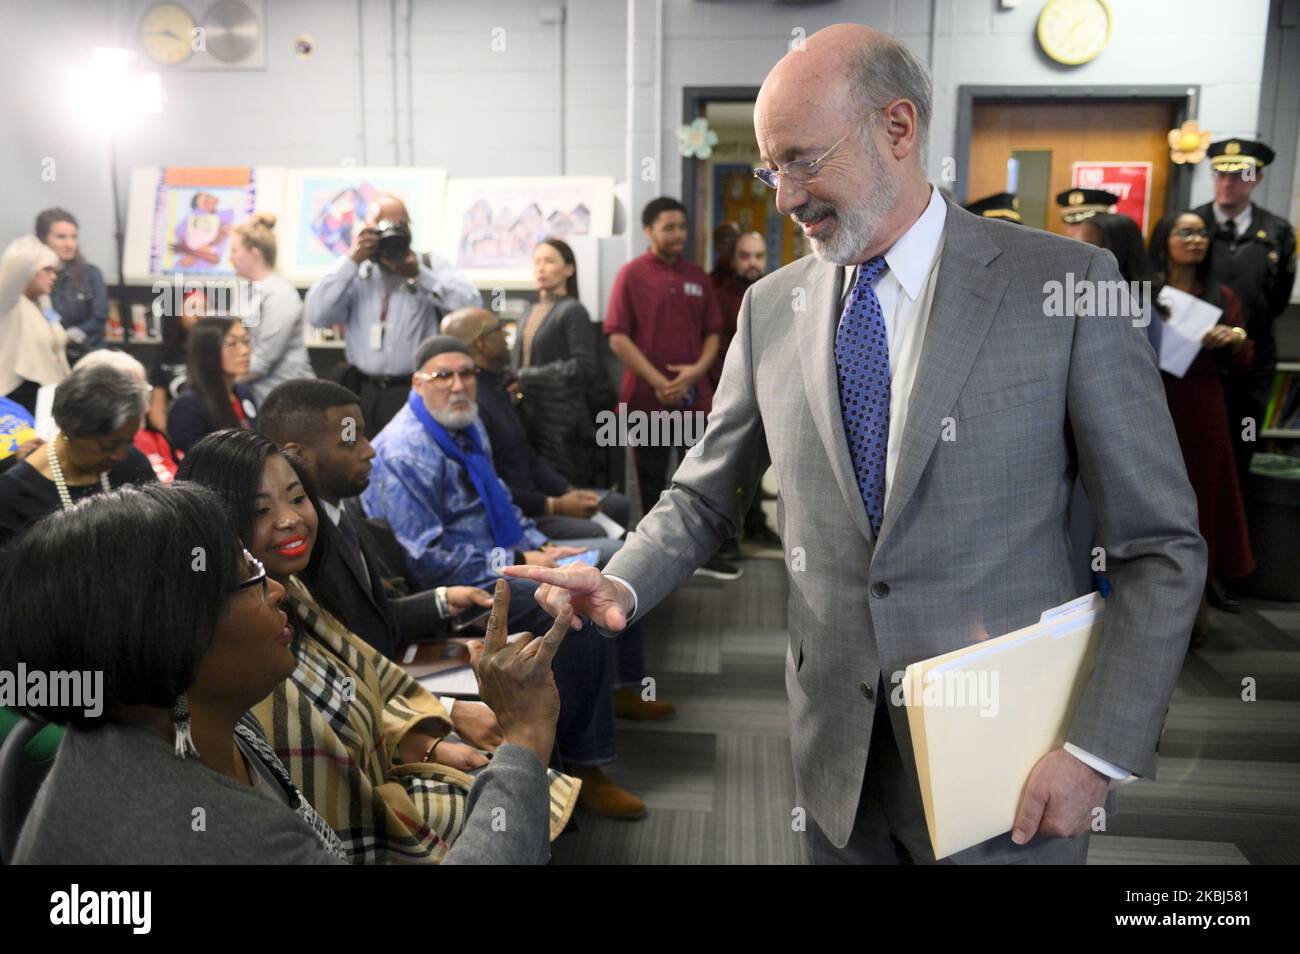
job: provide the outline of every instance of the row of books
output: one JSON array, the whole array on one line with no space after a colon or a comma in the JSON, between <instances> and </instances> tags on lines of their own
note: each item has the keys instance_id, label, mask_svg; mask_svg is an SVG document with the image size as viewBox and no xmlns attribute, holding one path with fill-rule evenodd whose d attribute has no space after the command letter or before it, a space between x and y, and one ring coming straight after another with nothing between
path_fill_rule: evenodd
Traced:
<instances>
[{"instance_id":1,"label":"row of books","mask_svg":"<svg viewBox=\"0 0 1300 954\"><path fill-rule=\"evenodd\" d=\"M1300 372L1280 371L1275 376L1273 388L1265 410L1263 430L1283 429L1283 430L1300 428Z\"/></svg>"}]
</instances>

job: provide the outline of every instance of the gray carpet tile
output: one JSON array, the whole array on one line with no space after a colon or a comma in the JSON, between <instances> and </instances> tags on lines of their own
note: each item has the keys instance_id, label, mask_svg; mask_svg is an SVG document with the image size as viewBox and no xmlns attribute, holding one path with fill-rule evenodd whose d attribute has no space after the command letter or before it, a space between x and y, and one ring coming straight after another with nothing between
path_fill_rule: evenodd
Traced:
<instances>
[{"instance_id":1,"label":"gray carpet tile","mask_svg":"<svg viewBox=\"0 0 1300 954\"><path fill-rule=\"evenodd\" d=\"M1094 834L1089 840L1088 865L1246 865L1251 863L1237 846L1228 842L1194 841Z\"/></svg>"}]
</instances>

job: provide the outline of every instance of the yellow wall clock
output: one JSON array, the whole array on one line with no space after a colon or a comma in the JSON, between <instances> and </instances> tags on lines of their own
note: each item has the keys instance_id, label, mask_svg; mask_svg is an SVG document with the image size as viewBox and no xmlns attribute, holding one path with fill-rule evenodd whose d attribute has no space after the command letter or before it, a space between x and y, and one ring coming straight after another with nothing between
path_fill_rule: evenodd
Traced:
<instances>
[{"instance_id":1,"label":"yellow wall clock","mask_svg":"<svg viewBox=\"0 0 1300 954\"><path fill-rule=\"evenodd\" d=\"M1040 13L1037 24L1037 39L1044 52L1052 59L1064 65L1077 66L1092 60L1104 50L1109 41L1111 29L1111 12L1105 0L1049 0Z\"/></svg>"},{"instance_id":2,"label":"yellow wall clock","mask_svg":"<svg viewBox=\"0 0 1300 954\"><path fill-rule=\"evenodd\" d=\"M175 3L158 3L145 12L140 25L140 43L147 54L155 61L163 65L176 65L191 56L195 24L193 17L185 8Z\"/></svg>"}]
</instances>

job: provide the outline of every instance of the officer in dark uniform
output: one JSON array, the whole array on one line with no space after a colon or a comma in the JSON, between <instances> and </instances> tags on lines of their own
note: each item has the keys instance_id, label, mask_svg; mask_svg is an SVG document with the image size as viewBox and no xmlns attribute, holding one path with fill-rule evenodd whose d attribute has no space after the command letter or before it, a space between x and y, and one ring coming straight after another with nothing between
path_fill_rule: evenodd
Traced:
<instances>
[{"instance_id":1,"label":"officer in dark uniform","mask_svg":"<svg viewBox=\"0 0 1300 954\"><path fill-rule=\"evenodd\" d=\"M1242 440L1243 418L1254 419L1256 431L1262 426L1262 415L1271 388L1276 355L1273 327L1276 317L1287 307L1295 276L1295 230L1286 220L1252 203L1249 196L1262 179L1262 171L1275 157L1273 149L1261 142L1243 139L1231 139L1211 145L1206 152L1214 173L1214 201L1195 209L1211 232L1210 278L1233 289L1241 303L1247 334L1254 342L1254 366L1249 374L1229 375L1224 381L1229 414L1229 423L1240 476L1244 482L1255 443Z\"/></svg>"},{"instance_id":2,"label":"officer in dark uniform","mask_svg":"<svg viewBox=\"0 0 1300 954\"><path fill-rule=\"evenodd\" d=\"M965 206L966 210L982 217L999 218L1019 224L1023 224L1019 209L1018 199L1013 193L1004 192L982 198Z\"/></svg>"},{"instance_id":3,"label":"officer in dark uniform","mask_svg":"<svg viewBox=\"0 0 1300 954\"><path fill-rule=\"evenodd\" d=\"M1106 190L1073 188L1060 193L1056 197L1056 204L1062 208L1061 217L1066 226L1066 235L1079 241L1087 241L1087 233L1084 226L1087 220L1098 214L1108 213L1120 201L1120 197Z\"/></svg>"}]
</instances>

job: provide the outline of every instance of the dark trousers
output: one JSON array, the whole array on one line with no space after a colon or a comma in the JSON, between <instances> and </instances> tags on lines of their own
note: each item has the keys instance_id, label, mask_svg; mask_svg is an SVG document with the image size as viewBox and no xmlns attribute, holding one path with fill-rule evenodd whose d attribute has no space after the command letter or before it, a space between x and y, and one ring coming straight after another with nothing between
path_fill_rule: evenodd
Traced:
<instances>
[{"instance_id":1,"label":"dark trousers","mask_svg":"<svg viewBox=\"0 0 1300 954\"><path fill-rule=\"evenodd\" d=\"M643 515L653 508L668 484L671 475L668 472L674 458L676 449L671 447L647 447L636 447L634 453Z\"/></svg>"},{"instance_id":2,"label":"dark trousers","mask_svg":"<svg viewBox=\"0 0 1300 954\"><path fill-rule=\"evenodd\" d=\"M406 403L410 393L410 377L369 377L361 374L359 393L360 405L365 421L365 430L367 438L372 440Z\"/></svg>"},{"instance_id":3,"label":"dark trousers","mask_svg":"<svg viewBox=\"0 0 1300 954\"><path fill-rule=\"evenodd\" d=\"M566 765L597 766L611 763L616 756L615 725L611 680L611 641L588 622L581 630L568 632L552 663L552 667L561 701L561 709L557 724L556 747ZM553 619L536 602L534 596L537 585L529 580L509 579L511 598L508 625L509 632L527 631L542 636L550 629Z\"/></svg>"},{"instance_id":4,"label":"dark trousers","mask_svg":"<svg viewBox=\"0 0 1300 954\"><path fill-rule=\"evenodd\" d=\"M1049 838L1039 835L1023 846L1014 845L1008 831L936 862L931 848L919 786L913 767L901 757L889 716L888 696L882 679L878 687L876 707L863 786L850 839L844 848L836 848L810 816L808 827L814 864L1082 864L1086 862L1089 834L1072 839Z\"/></svg>"}]
</instances>

